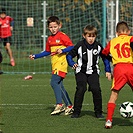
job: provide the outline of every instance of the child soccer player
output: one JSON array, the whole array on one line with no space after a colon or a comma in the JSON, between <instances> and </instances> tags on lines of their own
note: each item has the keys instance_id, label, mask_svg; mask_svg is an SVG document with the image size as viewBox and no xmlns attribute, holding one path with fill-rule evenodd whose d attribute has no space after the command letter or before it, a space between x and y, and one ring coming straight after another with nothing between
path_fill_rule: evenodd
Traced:
<instances>
[{"instance_id":1,"label":"child soccer player","mask_svg":"<svg viewBox=\"0 0 133 133\"><path fill-rule=\"evenodd\" d=\"M103 61L105 66L106 76L110 81L111 79L111 70L109 62L102 54L102 50L103 48L100 43L96 41L97 31L97 29L93 26L88 25L84 28L83 33L83 37L84 39L78 42L70 52L68 53L67 58L68 63L74 70L75 68L76 89L74 100L74 111L71 117L72 118L78 118L81 112L82 105L84 97L84 93L86 92L87 88L87 83L89 86L89 90L92 92L93 98L94 107L95 115L98 118L103 118L102 111L102 98L100 85L99 80L99 71L100 73L98 62L99 64L99 58L101 57ZM77 57L77 61L76 64L73 60L74 57Z\"/></svg>"},{"instance_id":2,"label":"child soccer player","mask_svg":"<svg viewBox=\"0 0 133 133\"><path fill-rule=\"evenodd\" d=\"M47 22L49 31L50 31L52 35L49 36L46 43L46 50L38 54L33 55L29 55L31 59L35 59L50 55L51 55L52 71L51 83L51 87L53 88L56 99L56 106L54 110L51 114L51 115L58 114L64 111L65 111L65 115L68 115L72 113L73 109L72 104L68 95L68 94L63 85L63 80L65 77L67 73L67 68L68 66L66 58L66 54L73 48L73 44L69 37L64 33L60 31L61 26L62 26L60 21L58 17L56 16L52 16L48 18ZM66 109L64 106L62 102L62 98L66 106Z\"/></svg>"},{"instance_id":3,"label":"child soccer player","mask_svg":"<svg viewBox=\"0 0 133 133\"><path fill-rule=\"evenodd\" d=\"M15 66L15 62L13 56L12 51L10 47L11 43L11 37L12 35L11 31L13 30L13 25L14 23L13 18L9 17L11 16L6 16L6 12L4 8L2 8L0 12L0 38L2 39L3 43L4 46L9 56L10 60L10 62L11 66Z\"/></svg>"},{"instance_id":4,"label":"child soccer player","mask_svg":"<svg viewBox=\"0 0 133 133\"><path fill-rule=\"evenodd\" d=\"M106 55L107 55L111 54L112 58L112 62L114 66L113 75L113 79L111 93L110 98L107 105L107 115L106 119L105 128L110 129L112 126L112 119L116 105L115 103L118 97L119 92L124 86L127 83L131 88L133 91L133 54L132 50L133 46L133 36L129 36L130 32L130 30L126 22L122 21L120 23L119 21L116 27L116 35L117 33L118 37L114 38L110 41L108 43L104 50L101 52ZM131 48L130 47L131 44Z\"/></svg>"}]
</instances>

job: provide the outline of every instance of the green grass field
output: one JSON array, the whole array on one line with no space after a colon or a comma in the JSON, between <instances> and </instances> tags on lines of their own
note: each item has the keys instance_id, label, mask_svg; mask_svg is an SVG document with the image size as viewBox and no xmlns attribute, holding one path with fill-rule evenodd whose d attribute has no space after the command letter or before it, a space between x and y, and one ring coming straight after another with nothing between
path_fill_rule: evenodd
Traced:
<instances>
[{"instance_id":1,"label":"green grass field","mask_svg":"<svg viewBox=\"0 0 133 133\"><path fill-rule=\"evenodd\" d=\"M122 102L129 101L133 101L132 92L128 86L126 86L120 91L119 97L117 101L117 105L114 116L113 129L105 129L104 127L105 119L98 119L94 117L93 107L92 96L90 92L86 92L85 95L83 106L82 110L81 117L77 119L73 119L69 116L65 116L63 113L59 115L53 116L50 115L51 111L54 109L55 99L53 92L49 84L51 76L50 74L34 74L32 80L24 80L23 78L28 75L22 74L2 74L0 77L0 89L1 101L0 105L1 109L1 117L0 126L4 133L98 133L96 132L105 133L125 133L123 132L131 133L133 130L133 118L129 119L125 119L120 116L119 111L119 106ZM106 117L106 105L109 98L111 82L106 79L103 74L100 76L103 99L103 113ZM74 94L75 92L75 80L73 74L68 74L64 81L64 85L68 91L73 103Z\"/></svg>"}]
</instances>

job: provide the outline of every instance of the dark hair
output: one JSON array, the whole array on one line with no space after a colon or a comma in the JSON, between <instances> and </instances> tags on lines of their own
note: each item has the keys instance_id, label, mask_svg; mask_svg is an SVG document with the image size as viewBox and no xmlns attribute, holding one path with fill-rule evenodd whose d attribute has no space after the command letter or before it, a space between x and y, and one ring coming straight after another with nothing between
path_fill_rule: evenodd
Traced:
<instances>
[{"instance_id":1,"label":"dark hair","mask_svg":"<svg viewBox=\"0 0 133 133\"><path fill-rule=\"evenodd\" d=\"M118 21L116 28L116 32L120 33L123 32L128 32L130 30L127 23L124 21L120 21L119 23Z\"/></svg>"},{"instance_id":2,"label":"dark hair","mask_svg":"<svg viewBox=\"0 0 133 133\"><path fill-rule=\"evenodd\" d=\"M92 37L93 35L93 37L96 36L97 36L97 29L93 26L88 25L84 27L83 31L83 35L90 34L88 35Z\"/></svg>"},{"instance_id":3,"label":"dark hair","mask_svg":"<svg viewBox=\"0 0 133 133\"><path fill-rule=\"evenodd\" d=\"M4 13L5 15L6 13L6 12L5 8L1 8L0 10L0 14Z\"/></svg>"},{"instance_id":4,"label":"dark hair","mask_svg":"<svg viewBox=\"0 0 133 133\"><path fill-rule=\"evenodd\" d=\"M58 17L56 16L53 16L49 17L47 21L47 23L48 27L51 22L56 22L59 26L60 22L60 21Z\"/></svg>"}]
</instances>

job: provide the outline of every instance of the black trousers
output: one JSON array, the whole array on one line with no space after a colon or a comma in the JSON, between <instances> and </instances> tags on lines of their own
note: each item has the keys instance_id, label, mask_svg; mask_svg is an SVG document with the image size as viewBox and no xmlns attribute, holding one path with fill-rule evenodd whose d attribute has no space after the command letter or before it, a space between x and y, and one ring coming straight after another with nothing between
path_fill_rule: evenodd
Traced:
<instances>
[{"instance_id":1,"label":"black trousers","mask_svg":"<svg viewBox=\"0 0 133 133\"><path fill-rule=\"evenodd\" d=\"M84 95L87 89L87 83L89 86L89 91L93 92L92 93L93 98L94 108L95 115L100 114L102 114L102 98L100 85L99 80L99 75L97 73L91 74L85 74L81 72L77 73L79 74L75 74L76 82L76 90L74 100L74 113L76 114L80 114L81 112L82 105L84 97Z\"/></svg>"}]
</instances>

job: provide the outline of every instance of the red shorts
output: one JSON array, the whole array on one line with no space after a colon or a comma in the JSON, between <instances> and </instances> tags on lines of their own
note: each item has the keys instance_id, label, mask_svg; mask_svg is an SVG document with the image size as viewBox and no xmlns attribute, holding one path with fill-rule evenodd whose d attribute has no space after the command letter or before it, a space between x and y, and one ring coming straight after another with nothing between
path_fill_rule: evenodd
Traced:
<instances>
[{"instance_id":1,"label":"red shorts","mask_svg":"<svg viewBox=\"0 0 133 133\"><path fill-rule=\"evenodd\" d=\"M117 64L114 66L113 77L112 89L117 90L121 90L122 88L127 83L133 90L133 64L124 63L121 63Z\"/></svg>"}]
</instances>

